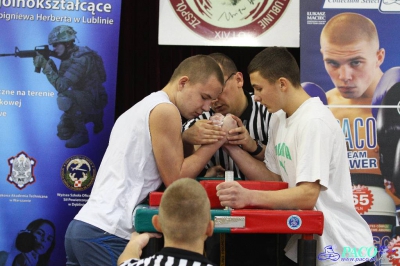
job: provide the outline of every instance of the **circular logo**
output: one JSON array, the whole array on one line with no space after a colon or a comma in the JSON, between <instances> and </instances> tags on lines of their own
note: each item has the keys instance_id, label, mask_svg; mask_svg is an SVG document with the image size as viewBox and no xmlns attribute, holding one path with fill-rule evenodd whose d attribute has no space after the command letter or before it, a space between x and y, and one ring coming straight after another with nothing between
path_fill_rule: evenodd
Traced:
<instances>
[{"instance_id":1,"label":"circular logo","mask_svg":"<svg viewBox=\"0 0 400 266\"><path fill-rule=\"evenodd\" d=\"M93 183L95 179L96 173L96 169L94 164L88 157L80 155L76 155L78 156L73 156L67 159L64 163L61 169L61 178L65 186L70 189L76 191L81 191L86 189L90 187Z\"/></svg>"},{"instance_id":2,"label":"circular logo","mask_svg":"<svg viewBox=\"0 0 400 266\"><path fill-rule=\"evenodd\" d=\"M291 215L287 220L287 224L290 229L295 230L296 230L301 227L302 221L300 217L296 215Z\"/></svg>"},{"instance_id":3,"label":"circular logo","mask_svg":"<svg viewBox=\"0 0 400 266\"><path fill-rule=\"evenodd\" d=\"M208 39L219 40L247 37L256 37L271 28L279 19L287 7L289 0L282 1L276 0L269 1L263 0L170 0L172 7L182 22L190 29L200 35Z\"/></svg>"},{"instance_id":4,"label":"circular logo","mask_svg":"<svg viewBox=\"0 0 400 266\"><path fill-rule=\"evenodd\" d=\"M364 214L370 210L372 208L374 200L372 192L366 186L356 185L358 186L353 186L353 199L354 205L357 211L360 215Z\"/></svg>"}]
</instances>

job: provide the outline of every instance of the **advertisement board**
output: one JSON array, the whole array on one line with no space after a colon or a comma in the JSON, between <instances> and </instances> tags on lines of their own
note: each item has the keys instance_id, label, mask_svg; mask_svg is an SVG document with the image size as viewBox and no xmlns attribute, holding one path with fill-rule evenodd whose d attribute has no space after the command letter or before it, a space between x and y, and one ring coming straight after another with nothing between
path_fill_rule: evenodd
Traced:
<instances>
[{"instance_id":1,"label":"advertisement board","mask_svg":"<svg viewBox=\"0 0 400 266\"><path fill-rule=\"evenodd\" d=\"M379 251L375 265L398 265L400 261L395 254L400 246L396 231L398 224L396 208L400 208L400 102L400 55L397 44L400 40L398 33L400 28L400 6L398 1L348 1L314 0L312 1L302 1L300 8L300 61L302 85L310 92L322 91L322 98L337 119L345 136L353 187L353 199L356 208L370 226L374 239L375 246Z\"/></svg>"},{"instance_id":2,"label":"advertisement board","mask_svg":"<svg viewBox=\"0 0 400 266\"><path fill-rule=\"evenodd\" d=\"M91 2L69 1L16 1L0 0L0 101L0 265L10 265L15 259L25 265L65 265L64 234L69 223L88 198L102 157L107 146L109 136L114 120L121 1L102 2L95 0Z\"/></svg>"}]
</instances>

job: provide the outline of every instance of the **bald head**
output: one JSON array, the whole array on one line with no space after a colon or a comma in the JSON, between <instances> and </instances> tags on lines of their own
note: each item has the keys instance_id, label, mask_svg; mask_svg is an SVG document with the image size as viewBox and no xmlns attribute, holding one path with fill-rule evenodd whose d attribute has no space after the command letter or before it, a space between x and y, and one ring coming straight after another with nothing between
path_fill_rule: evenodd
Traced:
<instances>
[{"instance_id":1,"label":"bald head","mask_svg":"<svg viewBox=\"0 0 400 266\"><path fill-rule=\"evenodd\" d=\"M160 225L165 237L177 243L189 243L194 242L205 235L210 219L210 203L206 192L199 182L189 178L182 178L172 183L163 194L159 209L159 217Z\"/></svg>"},{"instance_id":2,"label":"bald head","mask_svg":"<svg viewBox=\"0 0 400 266\"><path fill-rule=\"evenodd\" d=\"M347 45L352 44L356 42L365 41L370 43L372 49L377 50L379 49L379 40L377 30L373 22L368 18L362 15L355 13L340 13L329 20L324 27L321 33L320 39L321 47L322 47L327 43L338 45Z\"/></svg>"}]
</instances>

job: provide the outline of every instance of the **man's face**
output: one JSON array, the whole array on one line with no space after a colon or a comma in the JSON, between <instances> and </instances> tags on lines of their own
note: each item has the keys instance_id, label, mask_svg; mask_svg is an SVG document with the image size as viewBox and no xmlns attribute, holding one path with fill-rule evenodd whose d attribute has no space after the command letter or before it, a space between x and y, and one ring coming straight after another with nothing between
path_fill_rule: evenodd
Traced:
<instances>
[{"instance_id":1,"label":"man's face","mask_svg":"<svg viewBox=\"0 0 400 266\"><path fill-rule=\"evenodd\" d=\"M56 51L57 56L60 57L63 55L66 50L66 46L64 44L60 43L54 43L53 45L53 49L55 53Z\"/></svg>"},{"instance_id":2,"label":"man's face","mask_svg":"<svg viewBox=\"0 0 400 266\"><path fill-rule=\"evenodd\" d=\"M180 87L180 92L178 95L177 104L182 116L188 119L192 119L200 115L204 112L210 110L212 101L214 101L222 91L223 87L221 83L217 79L215 76L211 76L204 84L200 83L192 84L189 79L185 81L181 81L179 85Z\"/></svg>"},{"instance_id":3,"label":"man's face","mask_svg":"<svg viewBox=\"0 0 400 266\"><path fill-rule=\"evenodd\" d=\"M342 45L338 44L333 44L322 37L321 44L321 50L326 70L335 86L344 98L358 98L362 96L369 87L370 87L383 60L382 50L378 51L371 47L371 42L365 41L360 41L350 44L346 44Z\"/></svg>"},{"instance_id":4,"label":"man's face","mask_svg":"<svg viewBox=\"0 0 400 266\"><path fill-rule=\"evenodd\" d=\"M216 113L220 113L224 115L230 113L235 115L240 116L238 108L239 108L239 102L243 94L242 90L243 82L240 73L229 73L229 75L224 75L225 83L223 91L216 100L212 102L212 108Z\"/></svg>"},{"instance_id":5,"label":"man's face","mask_svg":"<svg viewBox=\"0 0 400 266\"><path fill-rule=\"evenodd\" d=\"M281 99L280 96L278 82L274 83L271 83L267 80L261 76L259 72L254 72L250 74L250 79L252 86L254 89L255 101L259 102L266 107L269 112L273 113L281 109L282 109Z\"/></svg>"}]
</instances>

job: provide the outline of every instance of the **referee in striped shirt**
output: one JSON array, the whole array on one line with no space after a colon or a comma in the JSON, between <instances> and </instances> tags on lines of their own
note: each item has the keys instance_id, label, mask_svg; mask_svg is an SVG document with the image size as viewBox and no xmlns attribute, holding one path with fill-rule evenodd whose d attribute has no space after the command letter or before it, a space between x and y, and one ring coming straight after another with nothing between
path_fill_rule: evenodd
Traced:
<instances>
[{"instance_id":1,"label":"referee in striped shirt","mask_svg":"<svg viewBox=\"0 0 400 266\"><path fill-rule=\"evenodd\" d=\"M268 138L267 134L268 130L268 122L271 116L263 105L254 101L254 94L243 89L243 74L237 70L235 63L226 55L219 53L214 53L209 55L218 62L222 69L226 80L224 90L212 104L212 108L209 112L205 112L197 118L188 121L183 124L182 140L189 146L207 144L214 142L223 137L223 132L211 124L208 118L218 112L224 115L230 113L240 118L243 125L240 129L239 135L235 136L237 140L228 142L231 144L237 144L252 155L260 160L264 160L264 154L265 148ZM220 148L211 159L205 168L199 176L211 177L212 176L224 176L223 173L226 170L234 171L234 176L244 180L246 179L244 175L229 156ZM193 152L186 149L185 156Z\"/></svg>"},{"instance_id":2,"label":"referee in striped shirt","mask_svg":"<svg viewBox=\"0 0 400 266\"><path fill-rule=\"evenodd\" d=\"M225 83L224 90L212 104L212 108L209 112L205 112L197 118L187 121L183 126L182 138L184 142L185 150L185 156L190 155L194 150L193 145L200 145L212 143L225 136L220 130L211 124L208 118L216 113L220 113L224 115L229 113L239 117L242 122L239 133L235 138L239 141L229 143L239 145L250 154L259 160L263 160L265 149L268 139L268 122L271 115L264 106L259 103L254 101L254 94L243 89L243 74L237 70L236 66L232 59L225 55L220 53L214 53L209 55L217 61L223 71L225 79ZM209 259L215 263L221 265L225 264L230 266L243 265L250 265L254 266L261 265L266 266L271 265L277 265L278 255L277 243L282 242L280 235L272 234L222 234L213 236L206 241L206 253ZM234 171L234 176L246 181L246 178L230 157L220 148L211 159L203 171L199 176L206 177L224 176L224 170L230 170ZM283 250L283 245L279 250Z\"/></svg>"}]
</instances>

